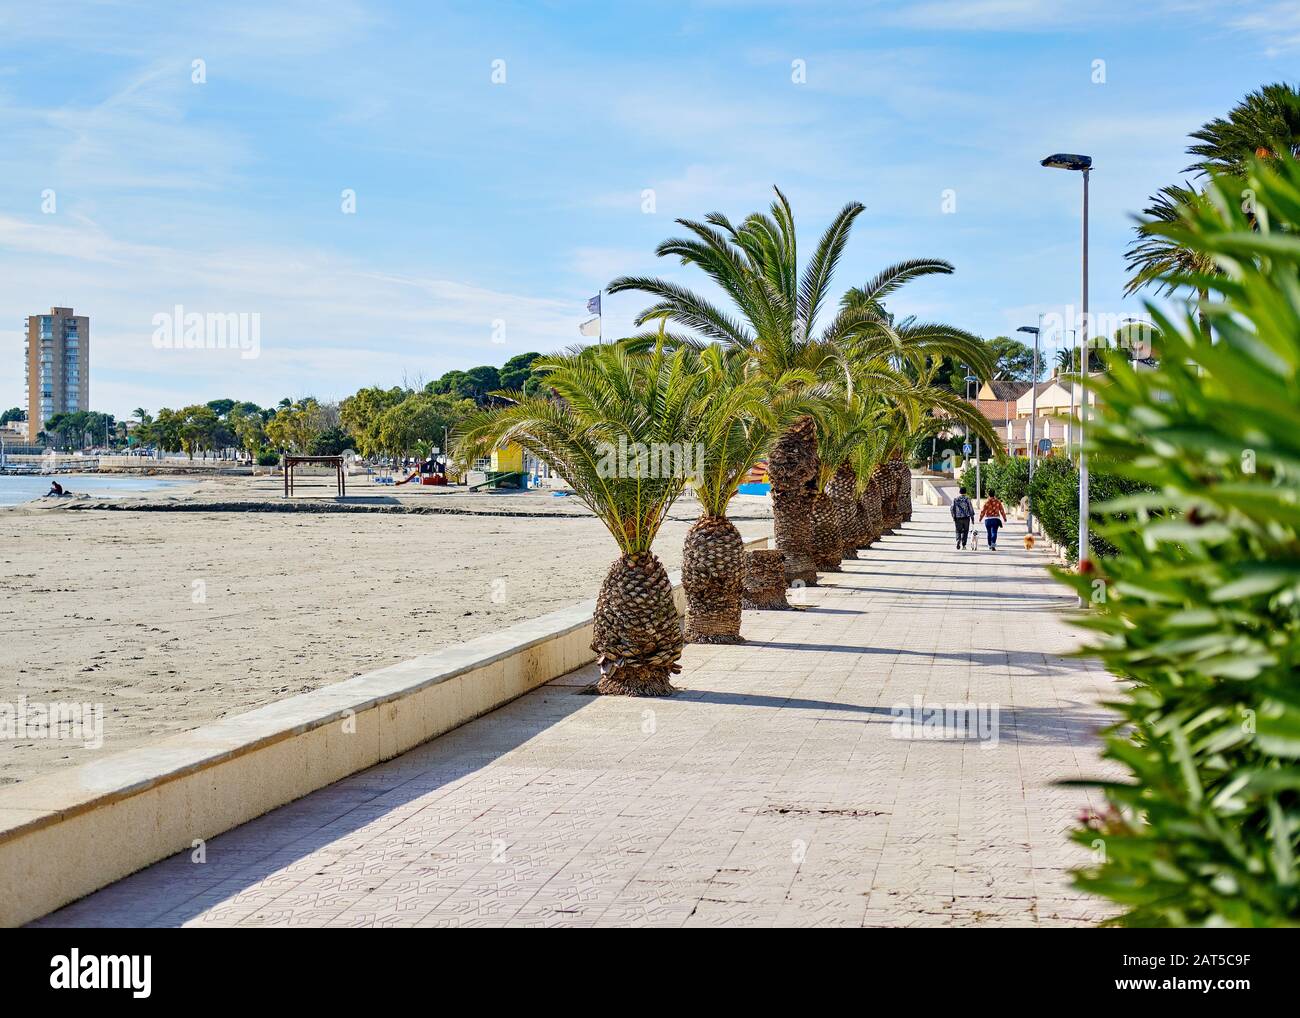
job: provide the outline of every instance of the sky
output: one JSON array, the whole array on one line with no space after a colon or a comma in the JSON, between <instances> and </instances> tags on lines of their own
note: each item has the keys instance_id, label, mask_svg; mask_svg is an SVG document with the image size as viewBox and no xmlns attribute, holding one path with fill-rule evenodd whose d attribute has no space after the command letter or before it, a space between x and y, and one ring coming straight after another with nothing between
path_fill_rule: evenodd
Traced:
<instances>
[{"instance_id":1,"label":"sky","mask_svg":"<svg viewBox=\"0 0 1300 1018\"><path fill-rule=\"evenodd\" d=\"M1091 154L1091 300L1093 312L1140 312L1141 300L1122 298L1132 217L1158 187L1183 180L1187 134L1266 82L1300 78L1300 3L1244 0L950 0L826 2L448 3L241 0L204 4L0 1L0 406L23 405L23 319L57 304L90 316L90 407L119 415L228 397L270 405L285 397L341 398L366 385L422 384L446 372L578 343L587 300L618 274L655 274L706 290L699 271L653 255L658 242L682 232L673 221L721 211L736 219L767 206L775 184L791 199L805 253L844 202L865 203L834 281L838 293L902 258L943 257L956 273L914 283L895 298L893 311L996 336L1079 303L1080 175L1040 167L1040 158L1059 151ZM255 350L160 348L159 328L179 305L185 313L259 316ZM605 295L604 337L630 334L644 295Z\"/></svg>"}]
</instances>

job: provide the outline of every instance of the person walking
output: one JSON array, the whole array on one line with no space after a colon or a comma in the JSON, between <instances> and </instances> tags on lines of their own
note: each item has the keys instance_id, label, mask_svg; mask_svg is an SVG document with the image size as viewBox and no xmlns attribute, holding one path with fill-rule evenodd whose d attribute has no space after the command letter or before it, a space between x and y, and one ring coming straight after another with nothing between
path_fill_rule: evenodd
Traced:
<instances>
[{"instance_id":1,"label":"person walking","mask_svg":"<svg viewBox=\"0 0 1300 1018\"><path fill-rule=\"evenodd\" d=\"M1001 526L1006 523L1007 519L1005 508L994 492L990 490L982 508L979 517L985 525L989 550L996 551L998 532Z\"/></svg>"},{"instance_id":2,"label":"person walking","mask_svg":"<svg viewBox=\"0 0 1300 1018\"><path fill-rule=\"evenodd\" d=\"M972 522L975 517L975 510L968 496L967 487L961 486L959 496L952 502L951 513L954 521L956 533L956 549L961 550L966 548Z\"/></svg>"}]
</instances>

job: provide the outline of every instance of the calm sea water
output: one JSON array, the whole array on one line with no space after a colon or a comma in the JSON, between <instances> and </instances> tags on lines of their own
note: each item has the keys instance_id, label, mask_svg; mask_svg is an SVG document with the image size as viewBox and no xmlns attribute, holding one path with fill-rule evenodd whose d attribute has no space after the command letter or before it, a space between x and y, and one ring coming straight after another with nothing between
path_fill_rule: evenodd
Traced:
<instances>
[{"instance_id":1,"label":"calm sea water","mask_svg":"<svg viewBox=\"0 0 1300 1018\"><path fill-rule=\"evenodd\" d=\"M57 479L66 490L78 494L84 493L96 496L109 496L131 494L160 490L184 483L175 479L127 476L59 474L43 476L22 476L0 475L0 506L17 504L43 496L49 491L51 480Z\"/></svg>"}]
</instances>

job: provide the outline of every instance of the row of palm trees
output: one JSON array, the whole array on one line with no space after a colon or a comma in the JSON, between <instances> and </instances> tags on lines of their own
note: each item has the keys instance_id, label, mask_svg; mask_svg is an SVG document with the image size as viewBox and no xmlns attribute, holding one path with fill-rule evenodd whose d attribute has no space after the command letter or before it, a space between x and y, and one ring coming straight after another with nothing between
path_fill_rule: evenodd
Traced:
<instances>
[{"instance_id":1,"label":"row of palm trees","mask_svg":"<svg viewBox=\"0 0 1300 1018\"><path fill-rule=\"evenodd\" d=\"M684 642L739 643L745 554L740 534L727 516L728 506L756 460L768 459L776 546L782 554L787 584L811 584L910 516L910 472L902 456L911 438L922 430L963 423L997 447L989 422L951 391L930 383L942 357L953 357L986 376L992 366L980 338L945 324L894 320L885 302L910 280L953 271L943 260L923 259L895 264L834 302L831 280L862 206L853 202L839 211L802 268L799 263L793 212L779 189L769 210L734 224L718 212L698 221L678 220L688 235L663 242L656 252L702 270L731 304L725 308L680 285L655 277L621 277L609 285L610 292L638 291L653 299L636 321L644 331L623 340L543 358L532 365L545 384L536 394L498 393L503 402L470 416L457 433L457 454L469 459L505 443L516 442L562 475L613 536L621 553L609 570L597 599L593 643L600 669L598 692L631 695L669 695ZM685 540L682 575L687 601L686 626L679 621L667 572L651 548L664 518L690 485L701 509Z\"/></svg>"}]
</instances>

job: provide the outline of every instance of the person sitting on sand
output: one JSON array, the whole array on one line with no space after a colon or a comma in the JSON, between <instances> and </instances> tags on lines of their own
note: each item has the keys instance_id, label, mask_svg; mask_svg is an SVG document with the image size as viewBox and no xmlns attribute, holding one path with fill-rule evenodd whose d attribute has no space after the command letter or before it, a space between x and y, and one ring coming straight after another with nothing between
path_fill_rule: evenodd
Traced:
<instances>
[{"instance_id":1,"label":"person sitting on sand","mask_svg":"<svg viewBox=\"0 0 1300 1018\"><path fill-rule=\"evenodd\" d=\"M52 481L51 488L46 497L60 497L66 494L65 489L56 481Z\"/></svg>"}]
</instances>

